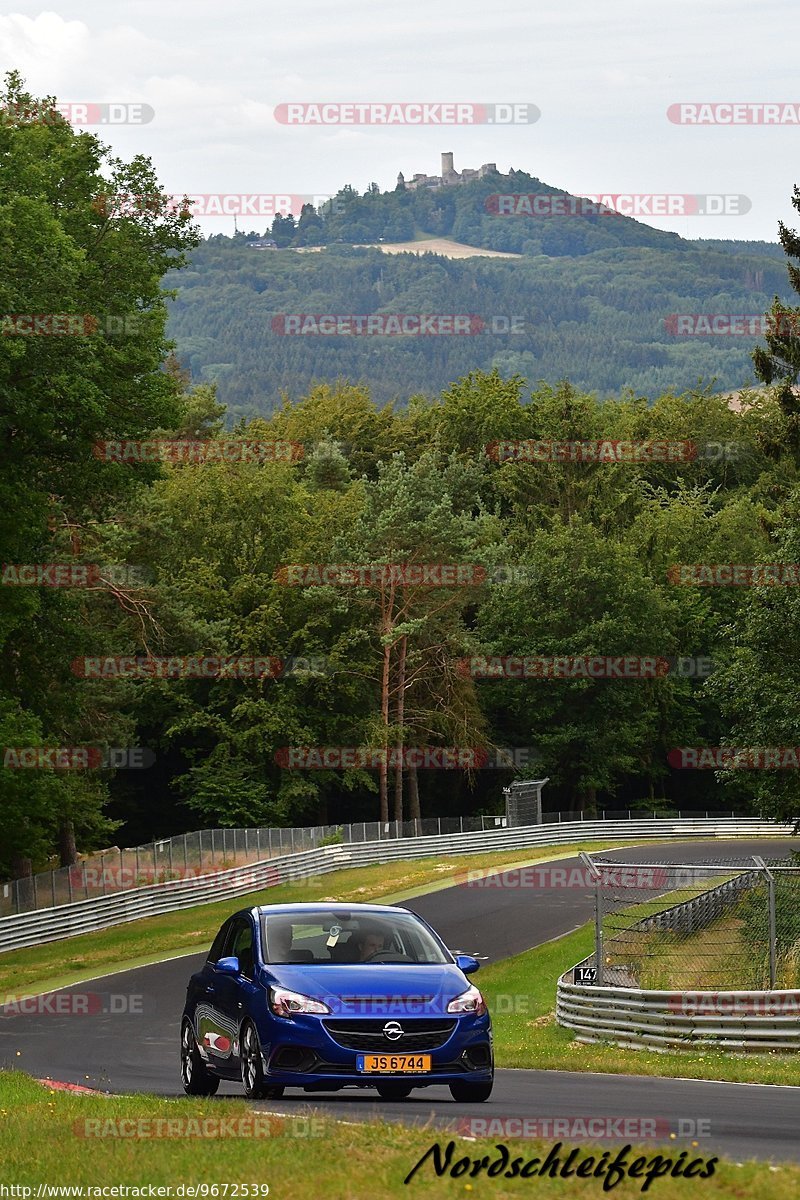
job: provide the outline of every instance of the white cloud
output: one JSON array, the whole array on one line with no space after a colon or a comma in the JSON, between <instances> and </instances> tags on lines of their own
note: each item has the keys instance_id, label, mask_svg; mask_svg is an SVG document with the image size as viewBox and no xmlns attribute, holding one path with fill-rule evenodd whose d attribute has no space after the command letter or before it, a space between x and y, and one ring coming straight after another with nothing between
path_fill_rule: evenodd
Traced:
<instances>
[{"instance_id":1,"label":"white cloud","mask_svg":"<svg viewBox=\"0 0 800 1200\"><path fill-rule=\"evenodd\" d=\"M331 192L348 182L362 188L372 179L391 188L398 171L436 170L441 150L453 150L459 165L514 164L555 185L632 191L735 192L751 196L754 209L745 217L683 223L683 235L774 238L777 215L787 216L796 129L757 127L692 129L668 124L666 106L679 100L796 99L794 45L773 35L776 28L794 26L790 0L764 0L758 9L748 0L676 0L657 9L638 0L617 0L610 8L589 0L545 6L514 0L490 6L483 0L340 0L307 0L264 8L255 0L226 6L213 0L167 5L161 0L139 0L122 18L102 0L64 0L55 11L41 11L35 0L17 0L17 11L0 18L0 60L21 70L33 92L71 100L143 102L157 110L151 124L100 130L118 153L150 155L169 190ZM543 111L535 126L447 128L299 128L276 125L272 111L280 102L336 100L529 100Z\"/></svg>"}]
</instances>

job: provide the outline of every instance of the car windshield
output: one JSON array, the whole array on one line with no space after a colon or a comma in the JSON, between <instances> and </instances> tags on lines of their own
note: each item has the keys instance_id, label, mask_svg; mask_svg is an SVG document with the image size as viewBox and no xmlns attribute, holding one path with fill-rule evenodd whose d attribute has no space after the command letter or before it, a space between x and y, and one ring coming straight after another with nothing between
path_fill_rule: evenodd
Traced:
<instances>
[{"instance_id":1,"label":"car windshield","mask_svg":"<svg viewBox=\"0 0 800 1200\"><path fill-rule=\"evenodd\" d=\"M379 913L337 912L321 908L300 913L262 914L263 942L266 962L276 964L298 963L331 964L385 963L390 964L443 964L451 961L442 947L422 922L411 913Z\"/></svg>"}]
</instances>

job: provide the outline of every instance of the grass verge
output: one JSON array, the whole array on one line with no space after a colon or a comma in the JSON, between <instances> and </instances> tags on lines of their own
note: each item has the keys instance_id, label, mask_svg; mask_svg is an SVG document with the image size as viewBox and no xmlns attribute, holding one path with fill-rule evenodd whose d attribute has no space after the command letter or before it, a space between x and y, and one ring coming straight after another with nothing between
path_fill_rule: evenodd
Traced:
<instances>
[{"instance_id":1,"label":"grass verge","mask_svg":"<svg viewBox=\"0 0 800 1200\"><path fill-rule=\"evenodd\" d=\"M594 927L588 925L560 939L483 969L477 979L492 1011L497 1064L506 1067L547 1069L775 1084L800 1085L800 1056L795 1054L767 1053L739 1053L702 1048L662 1052L651 1050L627 1050L608 1044L587 1044L576 1041L571 1032L557 1025L554 1014L556 982L560 974L593 951Z\"/></svg>"},{"instance_id":2,"label":"grass verge","mask_svg":"<svg viewBox=\"0 0 800 1200\"><path fill-rule=\"evenodd\" d=\"M429 1158L405 1187L404 1179L435 1141L445 1150L451 1134L376 1122L343 1124L322 1118L285 1117L283 1123L261 1117L271 1136L175 1136L152 1139L155 1122L195 1121L198 1131L206 1120L242 1121L251 1130L255 1116L242 1100L167 1100L144 1096L103 1098L54 1092L17 1073L0 1074L0 1155L3 1183L33 1189L28 1195L36 1197L38 1185L97 1187L120 1185L137 1188L170 1187L174 1198L180 1185L207 1185L206 1196L224 1198L223 1187L228 1184L228 1196L265 1196L263 1185L268 1185L271 1200L319 1200L319 1196L345 1200L407 1196L442 1197L483 1194L503 1200L544 1190L549 1197L583 1197L604 1195L602 1178L487 1178L486 1174L436 1177ZM701 1182L702 1195L710 1200L748 1196L761 1200L791 1200L800 1191L800 1167L714 1161L714 1174ZM497 1162L499 1139L466 1140L456 1136L452 1164L464 1156ZM554 1143L501 1139L513 1158L544 1160ZM647 1194L662 1200L686 1200L687 1178L659 1178ZM612 1189L615 1197L641 1196L646 1178L626 1179ZM695 1143L681 1165L701 1157L704 1169L712 1154ZM594 1168L603 1151L588 1146L580 1149L573 1167L592 1155ZM628 1163L640 1154L651 1161L658 1150L650 1146L628 1152ZM682 1149L674 1142L662 1153L675 1164ZM151 1136L130 1136L143 1128L136 1122L145 1122ZM566 1144L560 1154L562 1164L573 1144Z\"/></svg>"}]
</instances>

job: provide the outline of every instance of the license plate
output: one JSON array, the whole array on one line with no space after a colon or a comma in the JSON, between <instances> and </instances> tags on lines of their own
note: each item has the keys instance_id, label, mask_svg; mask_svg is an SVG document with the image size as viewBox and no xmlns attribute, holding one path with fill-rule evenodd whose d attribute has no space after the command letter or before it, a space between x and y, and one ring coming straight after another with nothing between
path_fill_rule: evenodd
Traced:
<instances>
[{"instance_id":1,"label":"license plate","mask_svg":"<svg viewBox=\"0 0 800 1200\"><path fill-rule=\"evenodd\" d=\"M431 1056L418 1054L358 1054L356 1063L358 1072L371 1073L426 1073L431 1071Z\"/></svg>"}]
</instances>

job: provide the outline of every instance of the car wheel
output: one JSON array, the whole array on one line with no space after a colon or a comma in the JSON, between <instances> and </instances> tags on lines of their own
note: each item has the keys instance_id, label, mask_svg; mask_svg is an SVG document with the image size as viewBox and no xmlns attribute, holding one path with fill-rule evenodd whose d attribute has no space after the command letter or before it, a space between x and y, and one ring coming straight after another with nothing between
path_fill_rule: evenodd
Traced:
<instances>
[{"instance_id":1,"label":"car wheel","mask_svg":"<svg viewBox=\"0 0 800 1200\"><path fill-rule=\"evenodd\" d=\"M183 1020L181 1034L181 1077L184 1090L190 1096L212 1096L217 1092L220 1081L219 1077L209 1072L199 1052L191 1023L187 1018Z\"/></svg>"},{"instance_id":2,"label":"car wheel","mask_svg":"<svg viewBox=\"0 0 800 1200\"><path fill-rule=\"evenodd\" d=\"M460 1103L479 1102L484 1102L490 1097L493 1087L493 1078L488 1081L477 1083L459 1080L451 1082L449 1086L453 1100Z\"/></svg>"},{"instance_id":3,"label":"car wheel","mask_svg":"<svg viewBox=\"0 0 800 1200\"><path fill-rule=\"evenodd\" d=\"M283 1095L284 1087L269 1084L265 1078L260 1044L255 1026L247 1020L242 1026L240 1036L240 1055L242 1083L247 1097L251 1099L275 1099Z\"/></svg>"},{"instance_id":4,"label":"car wheel","mask_svg":"<svg viewBox=\"0 0 800 1200\"><path fill-rule=\"evenodd\" d=\"M376 1084L376 1089L381 1098L388 1101L397 1101L405 1099L410 1095L413 1089L412 1085L398 1083L387 1082Z\"/></svg>"}]
</instances>

